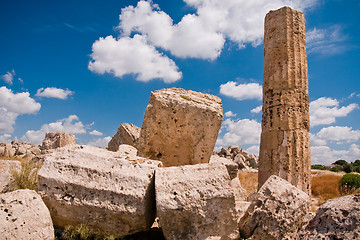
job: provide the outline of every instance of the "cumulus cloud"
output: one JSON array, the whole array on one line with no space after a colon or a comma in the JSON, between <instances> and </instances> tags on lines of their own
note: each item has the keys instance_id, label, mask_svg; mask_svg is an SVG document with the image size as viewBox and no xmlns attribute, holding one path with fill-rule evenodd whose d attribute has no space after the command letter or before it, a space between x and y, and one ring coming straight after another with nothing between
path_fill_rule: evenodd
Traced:
<instances>
[{"instance_id":1,"label":"cumulus cloud","mask_svg":"<svg viewBox=\"0 0 360 240\"><path fill-rule=\"evenodd\" d=\"M222 137L218 137L216 145L218 146L222 146L226 147L230 145L237 145L241 146L247 144L259 144L260 142L261 124L255 120L245 119L235 120L228 118L223 121L222 127L225 133Z\"/></svg>"},{"instance_id":2,"label":"cumulus cloud","mask_svg":"<svg viewBox=\"0 0 360 240\"><path fill-rule=\"evenodd\" d=\"M237 115L231 111L227 111L224 115L226 116L224 117L234 117Z\"/></svg>"},{"instance_id":3,"label":"cumulus cloud","mask_svg":"<svg viewBox=\"0 0 360 240\"><path fill-rule=\"evenodd\" d=\"M9 71L3 75L1 75L1 77L7 84L12 85L13 83L13 79L16 74L15 73L14 69L10 70L12 71Z\"/></svg>"},{"instance_id":4,"label":"cumulus cloud","mask_svg":"<svg viewBox=\"0 0 360 240\"><path fill-rule=\"evenodd\" d=\"M108 143L111 139L111 137L110 136L106 136L108 137L100 138L87 142L89 143L86 144L92 146L97 147L106 148Z\"/></svg>"},{"instance_id":5,"label":"cumulus cloud","mask_svg":"<svg viewBox=\"0 0 360 240\"><path fill-rule=\"evenodd\" d=\"M92 71L100 74L111 73L118 77L122 77L127 74L134 74L136 80L140 81L147 82L153 79L162 79L166 82L169 83L177 81L182 77L182 73L178 71L178 68L174 62L166 56L157 51L154 46L148 45L145 37L137 34L133 38L127 37L116 39L112 36L108 36L105 38L101 38L93 43L91 56L92 60L89 63L88 68Z\"/></svg>"},{"instance_id":6,"label":"cumulus cloud","mask_svg":"<svg viewBox=\"0 0 360 240\"><path fill-rule=\"evenodd\" d=\"M344 117L348 115L349 113L358 108L359 108L358 104L353 103L343 107L339 108L339 102L335 99L323 97L311 102L310 103L310 116L311 126L322 125L327 125L331 124L335 122L337 117Z\"/></svg>"},{"instance_id":7,"label":"cumulus cloud","mask_svg":"<svg viewBox=\"0 0 360 240\"><path fill-rule=\"evenodd\" d=\"M67 89L63 89L52 87L48 87L46 88L42 88L38 89L36 95L34 95L40 97L55 98L62 99L66 99L71 95L75 93Z\"/></svg>"},{"instance_id":8,"label":"cumulus cloud","mask_svg":"<svg viewBox=\"0 0 360 240\"><path fill-rule=\"evenodd\" d=\"M307 53L317 53L324 54L328 55L335 54L342 52L348 48L343 42L347 39L347 36L342 33L342 29L340 25L335 25L325 29L314 28L306 33L307 47Z\"/></svg>"},{"instance_id":9,"label":"cumulus cloud","mask_svg":"<svg viewBox=\"0 0 360 240\"><path fill-rule=\"evenodd\" d=\"M8 142L10 137L12 136L9 134L0 134L0 142Z\"/></svg>"},{"instance_id":10,"label":"cumulus cloud","mask_svg":"<svg viewBox=\"0 0 360 240\"><path fill-rule=\"evenodd\" d=\"M312 164L320 164L325 165L330 164L340 159L343 159L349 162L359 159L360 153L360 146L355 144L353 144L346 150L336 150L331 148L327 146L315 146L311 147L311 154Z\"/></svg>"},{"instance_id":11,"label":"cumulus cloud","mask_svg":"<svg viewBox=\"0 0 360 240\"><path fill-rule=\"evenodd\" d=\"M256 113L256 114L261 112L262 110L262 105L259 106L251 110L251 113Z\"/></svg>"},{"instance_id":12,"label":"cumulus cloud","mask_svg":"<svg viewBox=\"0 0 360 240\"><path fill-rule=\"evenodd\" d=\"M256 99L261 100L262 98L262 86L257 83L254 83L240 84L233 81L230 81L220 86L220 93L226 96L235 98L235 99L239 100L252 99Z\"/></svg>"},{"instance_id":13,"label":"cumulus cloud","mask_svg":"<svg viewBox=\"0 0 360 240\"><path fill-rule=\"evenodd\" d=\"M96 130L92 130L94 131L89 132L90 135L101 136L104 134Z\"/></svg>"},{"instance_id":14,"label":"cumulus cloud","mask_svg":"<svg viewBox=\"0 0 360 240\"><path fill-rule=\"evenodd\" d=\"M10 133L14 131L13 126L15 123L16 119L19 115L26 114L31 114L35 113L39 111L41 107L40 103L38 103L33 99L29 96L31 95L27 92L17 93L13 93L12 90L5 87L0 87L0 133Z\"/></svg>"},{"instance_id":15,"label":"cumulus cloud","mask_svg":"<svg viewBox=\"0 0 360 240\"><path fill-rule=\"evenodd\" d=\"M175 24L168 14L160 10L159 6L149 1L139 1L136 7L130 6L122 9L120 20L119 28L123 36L129 36L134 32L147 36L150 42L154 45L169 51L174 55L180 57L190 57L208 59L214 59L219 56L224 45L226 39L235 42L241 48L250 43L254 46L261 44L263 37L263 29L264 17L269 10L276 9L285 5L304 10L315 5L317 1L311 0L304 1L298 0L275 0L271 1L263 0L252 1L240 0L185 0L186 4L192 7L196 10L196 14L188 14L182 17L181 21Z\"/></svg>"},{"instance_id":16,"label":"cumulus cloud","mask_svg":"<svg viewBox=\"0 0 360 240\"><path fill-rule=\"evenodd\" d=\"M23 137L21 139L25 141L28 141L35 144L40 144L43 140L47 132L64 132L72 134L81 134L86 133L86 130L84 124L79 120L78 116L74 115L70 115L69 117L62 119L56 121L51 123L42 125L40 129L41 130L31 130L27 131Z\"/></svg>"},{"instance_id":17,"label":"cumulus cloud","mask_svg":"<svg viewBox=\"0 0 360 240\"><path fill-rule=\"evenodd\" d=\"M326 145L328 141L333 142L341 143L346 142L348 143L358 141L360 138L360 130L354 130L353 131L351 127L331 126L330 127L322 128L317 134L313 135L311 135L311 139L315 145Z\"/></svg>"}]
</instances>

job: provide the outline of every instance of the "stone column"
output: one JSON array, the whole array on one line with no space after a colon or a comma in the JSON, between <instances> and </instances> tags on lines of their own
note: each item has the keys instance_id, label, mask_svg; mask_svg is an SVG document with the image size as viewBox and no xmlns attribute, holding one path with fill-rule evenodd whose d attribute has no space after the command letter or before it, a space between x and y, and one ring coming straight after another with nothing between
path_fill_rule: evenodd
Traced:
<instances>
[{"instance_id":1,"label":"stone column","mask_svg":"<svg viewBox=\"0 0 360 240\"><path fill-rule=\"evenodd\" d=\"M309 130L310 126L309 113L308 82L305 28L305 22L303 14L299 11L294 10L288 7L284 7L275 11L270 11L265 18L264 49L263 105L262 128L260 148L259 171L259 189L271 175L276 175L288 181L293 185L301 189L308 194L310 194L311 175L310 142Z\"/></svg>"}]
</instances>

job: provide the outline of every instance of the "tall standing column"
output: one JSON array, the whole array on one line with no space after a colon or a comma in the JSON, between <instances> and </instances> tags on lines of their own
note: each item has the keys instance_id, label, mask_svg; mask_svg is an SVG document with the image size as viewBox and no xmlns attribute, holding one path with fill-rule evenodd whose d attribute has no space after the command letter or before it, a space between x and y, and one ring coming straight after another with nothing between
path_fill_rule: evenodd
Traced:
<instances>
[{"instance_id":1,"label":"tall standing column","mask_svg":"<svg viewBox=\"0 0 360 240\"><path fill-rule=\"evenodd\" d=\"M264 49L263 105L262 128L260 147L259 172L259 189L271 175L277 175L286 180L310 195L311 174L310 141L309 130L310 126L309 115L308 81L305 28L305 22L303 14L286 6L275 11L270 11L265 18Z\"/></svg>"}]
</instances>

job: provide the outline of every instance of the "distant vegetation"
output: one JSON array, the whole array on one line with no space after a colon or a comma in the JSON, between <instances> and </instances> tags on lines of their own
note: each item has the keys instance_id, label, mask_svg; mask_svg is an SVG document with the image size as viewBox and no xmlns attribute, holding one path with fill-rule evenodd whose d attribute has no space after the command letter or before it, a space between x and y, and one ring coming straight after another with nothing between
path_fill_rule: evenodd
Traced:
<instances>
[{"instance_id":1,"label":"distant vegetation","mask_svg":"<svg viewBox=\"0 0 360 240\"><path fill-rule=\"evenodd\" d=\"M356 172L360 173L360 160L357 160L353 162L349 163L347 161L343 160L337 160L337 161L330 165L331 166L317 165L312 165L311 168L314 169L323 170L327 170L335 172L339 172L342 171L347 173Z\"/></svg>"},{"instance_id":2,"label":"distant vegetation","mask_svg":"<svg viewBox=\"0 0 360 240\"><path fill-rule=\"evenodd\" d=\"M355 193L359 188L360 190L360 175L356 174L352 174L348 173L349 174L346 174L341 178L339 182L340 184L340 192L343 194L350 194Z\"/></svg>"}]
</instances>

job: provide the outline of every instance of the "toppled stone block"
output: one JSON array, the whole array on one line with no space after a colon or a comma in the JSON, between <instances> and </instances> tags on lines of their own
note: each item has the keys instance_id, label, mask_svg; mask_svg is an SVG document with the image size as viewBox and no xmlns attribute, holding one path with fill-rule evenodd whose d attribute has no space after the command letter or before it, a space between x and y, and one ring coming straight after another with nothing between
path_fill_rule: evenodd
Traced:
<instances>
[{"instance_id":1,"label":"toppled stone block","mask_svg":"<svg viewBox=\"0 0 360 240\"><path fill-rule=\"evenodd\" d=\"M35 191L26 189L27 190L19 190L3 194L0 194L0 233L1 239L44 239L42 240L54 239L54 230L49 211L39 195Z\"/></svg>"},{"instance_id":2,"label":"toppled stone block","mask_svg":"<svg viewBox=\"0 0 360 240\"><path fill-rule=\"evenodd\" d=\"M149 103L146 110L138 144L138 155L162 161L165 166L176 166L201 163L208 163L214 147L223 118L221 99L213 95L207 94L175 88L159 90L151 93Z\"/></svg>"},{"instance_id":3,"label":"toppled stone block","mask_svg":"<svg viewBox=\"0 0 360 240\"><path fill-rule=\"evenodd\" d=\"M44 162L38 174L39 178L38 191L49 209L55 226L61 229L68 225L86 224L96 231L104 235L113 235L118 238L137 232L149 230L155 218L154 171L161 162L149 160L129 154L129 159L124 152L113 152L98 148L87 146L68 145L44 156Z\"/></svg>"},{"instance_id":4,"label":"toppled stone block","mask_svg":"<svg viewBox=\"0 0 360 240\"><path fill-rule=\"evenodd\" d=\"M21 168L21 164L20 161L12 160L0 160L0 193L5 193L14 190L13 185L15 180L14 179L11 173L11 171L15 171L20 172Z\"/></svg>"},{"instance_id":5,"label":"toppled stone block","mask_svg":"<svg viewBox=\"0 0 360 240\"><path fill-rule=\"evenodd\" d=\"M108 144L107 149L111 151L118 151L119 146L123 144L130 145L136 148L137 146L137 141L140 135L140 128L132 124L124 123L119 126L117 133L112 137L112 138Z\"/></svg>"},{"instance_id":6,"label":"toppled stone block","mask_svg":"<svg viewBox=\"0 0 360 240\"><path fill-rule=\"evenodd\" d=\"M360 239L360 194L356 194L328 200L323 204L319 208L316 213L315 217L310 221L306 228L299 232L297 238L298 240L333 239Z\"/></svg>"},{"instance_id":7,"label":"toppled stone block","mask_svg":"<svg viewBox=\"0 0 360 240\"><path fill-rule=\"evenodd\" d=\"M310 203L310 198L306 193L295 187L288 182L277 176L272 175L265 183L256 194L252 195L253 200L241 220L239 226L242 237L247 238L251 236L253 240L260 239L274 240L283 239L293 239L296 235L308 210Z\"/></svg>"},{"instance_id":8,"label":"toppled stone block","mask_svg":"<svg viewBox=\"0 0 360 240\"><path fill-rule=\"evenodd\" d=\"M239 235L236 218L234 193L230 183L230 179L226 167L221 164L199 164L197 165L175 167L159 168L156 172L155 184L156 194L156 204L157 212L165 238L169 240L178 239L238 239Z\"/></svg>"},{"instance_id":9,"label":"toppled stone block","mask_svg":"<svg viewBox=\"0 0 360 240\"><path fill-rule=\"evenodd\" d=\"M45 138L42 145L42 150L56 149L71 144L75 144L75 135L74 135L67 133L63 133L58 132L54 133L46 133Z\"/></svg>"}]
</instances>

